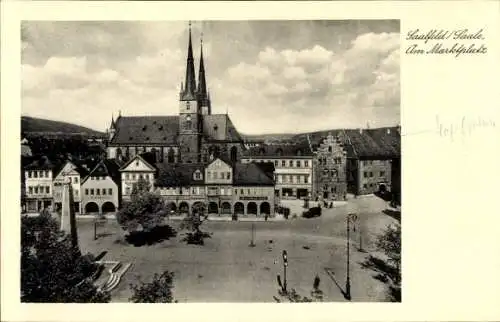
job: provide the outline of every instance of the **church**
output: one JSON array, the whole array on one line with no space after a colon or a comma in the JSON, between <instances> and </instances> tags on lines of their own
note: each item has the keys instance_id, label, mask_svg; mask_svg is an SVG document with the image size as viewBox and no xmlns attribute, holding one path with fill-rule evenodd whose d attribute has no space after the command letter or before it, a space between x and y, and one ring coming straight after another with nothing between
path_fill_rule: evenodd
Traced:
<instances>
[{"instance_id":1,"label":"church","mask_svg":"<svg viewBox=\"0 0 500 322\"><path fill-rule=\"evenodd\" d=\"M200 41L201 49L198 77L198 82L196 80L190 24L187 56L185 80L181 85L179 96L179 115L165 116L124 116L120 114L116 120L112 119L108 134L107 159L128 160L139 154L152 151L159 163L201 163L208 162L213 158L222 157L235 163L241 158L241 154L245 149L243 139L233 124L228 114L212 114L212 109L210 95L207 89L203 52L203 43Z\"/></svg>"}]
</instances>

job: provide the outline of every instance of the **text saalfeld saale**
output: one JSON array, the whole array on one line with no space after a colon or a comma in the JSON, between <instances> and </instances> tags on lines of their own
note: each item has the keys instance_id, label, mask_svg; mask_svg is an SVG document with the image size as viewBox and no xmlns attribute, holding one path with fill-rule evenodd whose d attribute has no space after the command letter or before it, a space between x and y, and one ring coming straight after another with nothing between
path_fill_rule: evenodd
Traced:
<instances>
[{"instance_id":1,"label":"text saalfeld saale","mask_svg":"<svg viewBox=\"0 0 500 322\"><path fill-rule=\"evenodd\" d=\"M484 40L483 29L480 29L476 31L471 31L468 29L458 29L454 30L436 29L432 29L426 32L424 32L419 29L414 29L416 30L409 31L407 35L406 40L422 40L425 44L430 40Z\"/></svg>"}]
</instances>

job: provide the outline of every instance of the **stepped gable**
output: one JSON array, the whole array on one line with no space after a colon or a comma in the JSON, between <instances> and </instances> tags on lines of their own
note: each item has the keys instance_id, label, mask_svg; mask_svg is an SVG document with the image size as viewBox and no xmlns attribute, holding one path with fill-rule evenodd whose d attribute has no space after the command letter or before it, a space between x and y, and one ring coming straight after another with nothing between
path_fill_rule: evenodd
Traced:
<instances>
[{"instance_id":1,"label":"stepped gable","mask_svg":"<svg viewBox=\"0 0 500 322\"><path fill-rule=\"evenodd\" d=\"M237 163L234 167L233 184L237 186L253 186L251 185L260 186L274 186L274 180L267 175L258 164L254 163Z\"/></svg>"},{"instance_id":2,"label":"stepped gable","mask_svg":"<svg viewBox=\"0 0 500 322\"><path fill-rule=\"evenodd\" d=\"M132 145L136 144L145 145L151 144L152 145L176 145L178 141L179 127L179 116L137 116L131 117L120 116L116 122L116 132L110 143L118 145Z\"/></svg>"}]
</instances>

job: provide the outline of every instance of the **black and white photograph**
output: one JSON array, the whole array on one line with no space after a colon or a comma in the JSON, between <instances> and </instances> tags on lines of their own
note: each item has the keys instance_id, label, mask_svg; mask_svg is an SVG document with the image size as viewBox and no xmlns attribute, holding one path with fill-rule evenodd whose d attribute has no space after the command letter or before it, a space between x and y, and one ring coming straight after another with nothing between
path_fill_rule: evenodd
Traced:
<instances>
[{"instance_id":1,"label":"black and white photograph","mask_svg":"<svg viewBox=\"0 0 500 322\"><path fill-rule=\"evenodd\" d=\"M400 20L342 20L49 21L21 21L21 127L20 200L21 226L20 301L24 303L270 303L299 302L401 302L401 171Z\"/></svg>"}]
</instances>

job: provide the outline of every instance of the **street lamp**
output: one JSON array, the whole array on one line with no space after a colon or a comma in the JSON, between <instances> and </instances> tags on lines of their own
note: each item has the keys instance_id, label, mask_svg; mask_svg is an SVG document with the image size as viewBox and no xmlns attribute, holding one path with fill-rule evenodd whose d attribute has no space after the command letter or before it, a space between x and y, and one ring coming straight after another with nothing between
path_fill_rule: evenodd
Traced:
<instances>
[{"instance_id":1,"label":"street lamp","mask_svg":"<svg viewBox=\"0 0 500 322\"><path fill-rule=\"evenodd\" d=\"M357 219L357 215L355 214L349 213L351 214L348 214L346 219L347 241L347 268L346 287L345 295L346 299L351 300L351 295L350 288L351 290L350 277L350 222L352 221L354 225L354 223Z\"/></svg>"},{"instance_id":2,"label":"street lamp","mask_svg":"<svg viewBox=\"0 0 500 322\"><path fill-rule=\"evenodd\" d=\"M284 279L283 290L286 295L287 292L287 284L286 269L288 265L287 255L287 251L285 250L284 249L282 255L283 259L284 277Z\"/></svg>"}]
</instances>

